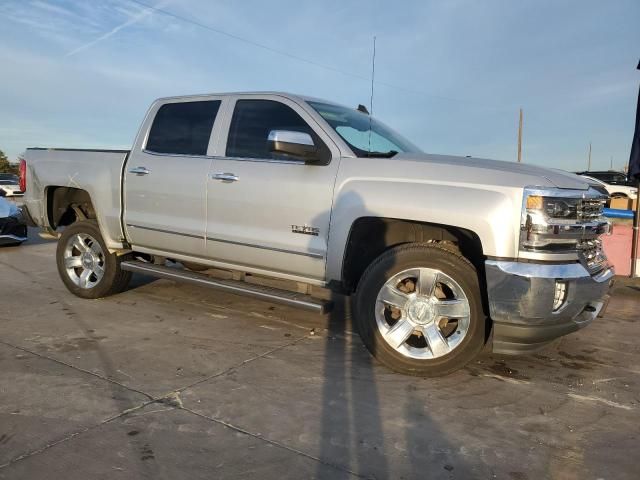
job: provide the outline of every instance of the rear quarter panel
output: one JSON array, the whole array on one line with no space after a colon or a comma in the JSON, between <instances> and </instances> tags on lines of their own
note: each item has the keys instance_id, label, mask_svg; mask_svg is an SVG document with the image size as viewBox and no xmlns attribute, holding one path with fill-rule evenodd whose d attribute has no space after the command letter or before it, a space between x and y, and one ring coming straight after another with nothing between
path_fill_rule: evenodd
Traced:
<instances>
[{"instance_id":1,"label":"rear quarter panel","mask_svg":"<svg viewBox=\"0 0 640 480\"><path fill-rule=\"evenodd\" d=\"M121 180L122 170L129 151L83 150L62 150L28 149L25 155L27 166L27 185L24 202L33 220L41 227L50 227L47 212L47 189L54 187L69 187L84 190L89 194L96 212L98 222L107 247L111 250L122 249L124 237L120 220L121 204Z\"/></svg>"}]
</instances>

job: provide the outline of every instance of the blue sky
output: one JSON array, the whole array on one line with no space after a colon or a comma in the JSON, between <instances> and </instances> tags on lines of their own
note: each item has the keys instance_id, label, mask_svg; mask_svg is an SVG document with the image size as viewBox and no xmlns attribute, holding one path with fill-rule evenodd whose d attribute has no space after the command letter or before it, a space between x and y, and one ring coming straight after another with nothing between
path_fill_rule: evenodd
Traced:
<instances>
[{"instance_id":1,"label":"blue sky","mask_svg":"<svg viewBox=\"0 0 640 480\"><path fill-rule=\"evenodd\" d=\"M475 156L516 161L518 107L524 108L524 162L573 170L586 168L589 140L593 143L593 168L609 168L611 155L618 169L627 162L632 135L640 74L635 68L640 56L640 2L636 0L482 0L399 1L355 0L317 1L143 0L151 5L288 54L283 55L150 10L130 0L0 0L0 146L13 160L27 146L128 147L149 104L156 97L182 94L247 90L281 90L312 95L355 106L369 103L372 37L377 36L376 75L374 114L428 152ZM325 68L292 58L300 57L330 68Z\"/></svg>"}]
</instances>

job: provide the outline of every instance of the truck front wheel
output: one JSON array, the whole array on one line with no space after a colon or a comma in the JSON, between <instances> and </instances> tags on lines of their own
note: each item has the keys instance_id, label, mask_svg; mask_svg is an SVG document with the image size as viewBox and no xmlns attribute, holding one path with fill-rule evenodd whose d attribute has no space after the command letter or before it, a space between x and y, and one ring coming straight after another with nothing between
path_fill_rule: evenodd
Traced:
<instances>
[{"instance_id":1,"label":"truck front wheel","mask_svg":"<svg viewBox=\"0 0 640 480\"><path fill-rule=\"evenodd\" d=\"M458 252L433 244L409 244L390 249L377 258L367 269L360 280L355 297L355 313L357 327L364 343L376 359L393 370L406 374L425 376L445 375L461 368L474 358L484 346L485 334L485 321L477 272L471 263Z\"/></svg>"},{"instance_id":2,"label":"truck front wheel","mask_svg":"<svg viewBox=\"0 0 640 480\"><path fill-rule=\"evenodd\" d=\"M81 221L71 225L64 230L58 242L56 254L57 265L60 277L68 290L79 297L92 299L104 297L123 291L127 286L131 277L131 272L123 271L120 267L120 263L126 258L109 252L103 240L97 223L93 221Z\"/></svg>"}]
</instances>

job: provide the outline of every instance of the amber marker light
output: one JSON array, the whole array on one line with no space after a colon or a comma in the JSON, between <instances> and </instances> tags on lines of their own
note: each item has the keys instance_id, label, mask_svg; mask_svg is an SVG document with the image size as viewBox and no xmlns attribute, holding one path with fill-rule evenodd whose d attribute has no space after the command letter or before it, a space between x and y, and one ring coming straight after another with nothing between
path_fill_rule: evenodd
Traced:
<instances>
[{"instance_id":1,"label":"amber marker light","mask_svg":"<svg viewBox=\"0 0 640 480\"><path fill-rule=\"evenodd\" d=\"M527 197L526 206L526 208L532 210L541 210L543 207L543 197L538 195L531 195Z\"/></svg>"}]
</instances>

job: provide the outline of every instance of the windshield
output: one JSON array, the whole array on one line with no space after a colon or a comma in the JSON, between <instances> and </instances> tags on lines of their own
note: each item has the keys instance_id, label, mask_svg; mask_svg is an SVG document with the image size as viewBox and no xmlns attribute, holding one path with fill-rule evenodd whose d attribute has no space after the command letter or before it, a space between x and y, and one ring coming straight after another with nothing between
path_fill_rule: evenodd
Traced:
<instances>
[{"instance_id":1,"label":"windshield","mask_svg":"<svg viewBox=\"0 0 640 480\"><path fill-rule=\"evenodd\" d=\"M308 102L351 148L358 157L391 157L400 152L420 152L419 148L415 146L396 132L382 123L359 111L336 105L317 102Z\"/></svg>"},{"instance_id":2,"label":"windshield","mask_svg":"<svg viewBox=\"0 0 640 480\"><path fill-rule=\"evenodd\" d=\"M623 174L615 174L615 173L609 175L607 179L603 178L603 180L607 181L612 184L615 185L626 185L629 183L625 175Z\"/></svg>"}]
</instances>

